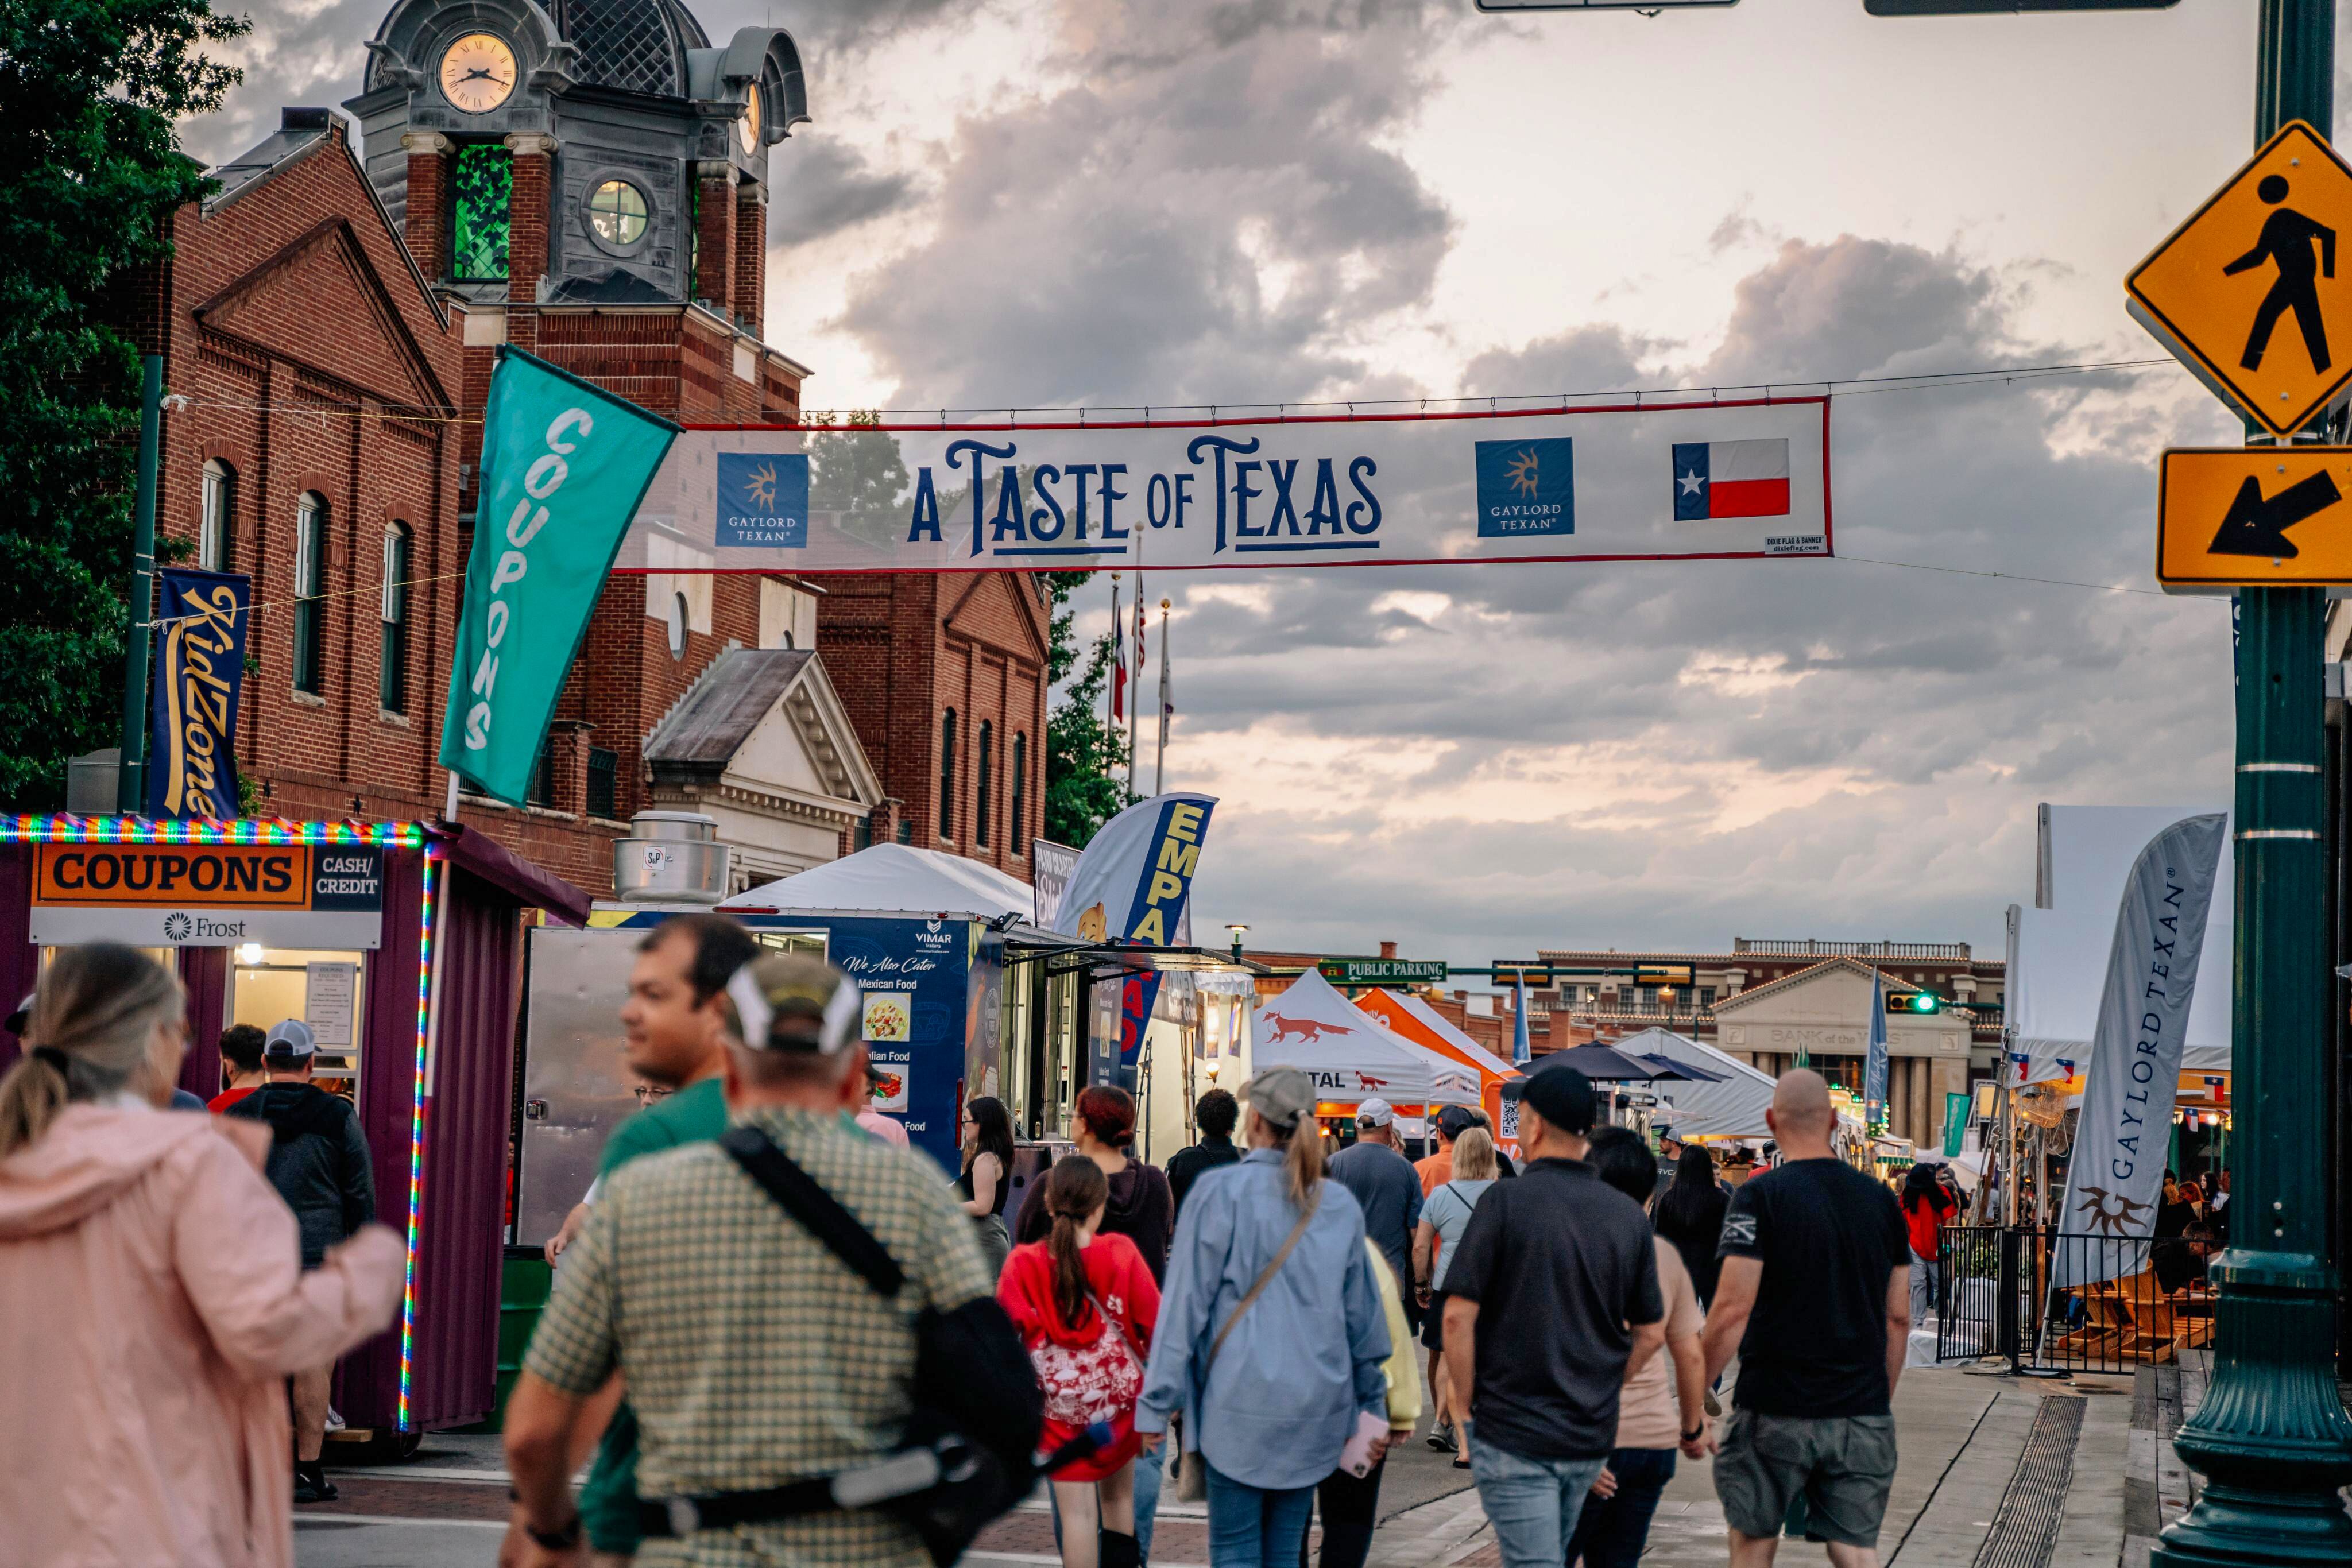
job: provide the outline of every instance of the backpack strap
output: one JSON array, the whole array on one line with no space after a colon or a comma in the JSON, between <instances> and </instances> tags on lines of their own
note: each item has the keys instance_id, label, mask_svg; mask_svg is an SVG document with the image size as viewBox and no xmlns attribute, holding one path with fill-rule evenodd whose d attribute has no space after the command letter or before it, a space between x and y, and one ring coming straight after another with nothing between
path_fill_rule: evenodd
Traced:
<instances>
[{"instance_id":1,"label":"backpack strap","mask_svg":"<svg viewBox=\"0 0 2352 1568\"><path fill-rule=\"evenodd\" d=\"M789 1157L755 1124L734 1126L719 1140L719 1145L782 1209L883 1297L895 1299L905 1282L906 1273L875 1236L811 1176Z\"/></svg>"}]
</instances>

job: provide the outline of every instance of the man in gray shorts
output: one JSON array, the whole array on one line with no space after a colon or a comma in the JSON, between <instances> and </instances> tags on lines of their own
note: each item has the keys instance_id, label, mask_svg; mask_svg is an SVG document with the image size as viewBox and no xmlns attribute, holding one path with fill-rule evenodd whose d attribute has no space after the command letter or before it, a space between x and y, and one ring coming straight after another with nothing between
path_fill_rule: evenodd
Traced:
<instances>
[{"instance_id":1,"label":"man in gray shorts","mask_svg":"<svg viewBox=\"0 0 2352 1568\"><path fill-rule=\"evenodd\" d=\"M1780 1078L1768 1120L1782 1152L1780 1165L1742 1185L1732 1197L1719 1240L1720 1277L1702 1337L1709 1385L1738 1352L1740 1361L1733 1416L1723 1429L1713 1475L1729 1529L1731 1568L1762 1568L1772 1562L1784 1519L1801 1493L1808 1506L1807 1537L1823 1541L1835 1568L1877 1568L1876 1545L1898 1455L1890 1398L1903 1364L1908 1332L1909 1248L1906 1226L1891 1192L1834 1157L1829 1142L1834 1114L1823 1078L1801 1069Z\"/></svg>"}]
</instances>

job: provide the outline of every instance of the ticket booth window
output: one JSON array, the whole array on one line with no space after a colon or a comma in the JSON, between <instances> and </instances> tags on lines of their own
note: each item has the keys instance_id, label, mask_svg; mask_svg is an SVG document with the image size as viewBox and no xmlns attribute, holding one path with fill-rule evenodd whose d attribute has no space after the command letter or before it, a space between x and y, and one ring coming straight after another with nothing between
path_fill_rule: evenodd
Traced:
<instances>
[{"instance_id":1,"label":"ticket booth window","mask_svg":"<svg viewBox=\"0 0 2352 1568\"><path fill-rule=\"evenodd\" d=\"M283 1019L299 1019L310 1026L318 1044L313 1075L321 1087L356 1099L365 1015L365 954L356 950L272 948L248 944L232 950L227 1024L249 1024L265 1031Z\"/></svg>"}]
</instances>

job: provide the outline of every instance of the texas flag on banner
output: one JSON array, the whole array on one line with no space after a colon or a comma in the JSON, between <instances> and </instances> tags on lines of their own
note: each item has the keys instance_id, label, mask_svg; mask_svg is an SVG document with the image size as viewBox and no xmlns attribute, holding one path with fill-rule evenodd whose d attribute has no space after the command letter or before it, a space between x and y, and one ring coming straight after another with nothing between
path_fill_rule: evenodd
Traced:
<instances>
[{"instance_id":1,"label":"texas flag on banner","mask_svg":"<svg viewBox=\"0 0 2352 1568\"><path fill-rule=\"evenodd\" d=\"M1674 516L1679 521L1783 516L1790 513L1789 441L1779 438L1673 444Z\"/></svg>"}]
</instances>

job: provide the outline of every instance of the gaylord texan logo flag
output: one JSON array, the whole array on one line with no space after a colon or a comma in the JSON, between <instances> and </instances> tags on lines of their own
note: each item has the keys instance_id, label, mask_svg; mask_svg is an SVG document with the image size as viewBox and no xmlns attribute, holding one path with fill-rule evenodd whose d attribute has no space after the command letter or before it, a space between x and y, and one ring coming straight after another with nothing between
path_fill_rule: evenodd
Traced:
<instances>
[{"instance_id":1,"label":"gaylord texan logo flag","mask_svg":"<svg viewBox=\"0 0 2352 1568\"><path fill-rule=\"evenodd\" d=\"M1784 438L1678 444L1673 445L1674 516L1678 521L1785 516L1790 512L1789 442Z\"/></svg>"}]
</instances>

